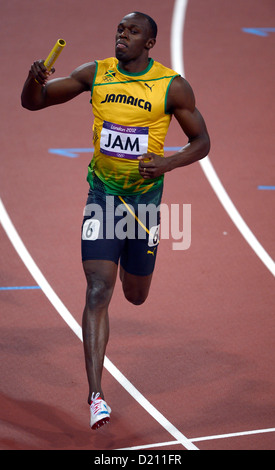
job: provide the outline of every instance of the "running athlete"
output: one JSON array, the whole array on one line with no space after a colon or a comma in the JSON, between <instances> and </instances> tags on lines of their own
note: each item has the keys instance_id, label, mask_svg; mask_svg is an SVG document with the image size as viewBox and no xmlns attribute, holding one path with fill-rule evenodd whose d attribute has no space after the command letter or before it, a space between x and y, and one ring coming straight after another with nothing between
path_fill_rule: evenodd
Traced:
<instances>
[{"instance_id":1,"label":"running athlete","mask_svg":"<svg viewBox=\"0 0 275 470\"><path fill-rule=\"evenodd\" d=\"M42 60L34 61L22 91L22 106L30 110L39 110L46 107L66 102L85 92L91 93L91 101L94 117L93 135L94 155L88 169L89 193L82 228L82 261L87 283L86 301L82 321L85 361L89 387L88 402L90 406L90 426L95 430L109 421L111 410L105 400L101 383L104 357L109 336L109 326L108 307L113 293L119 264L121 282L126 299L135 305L141 305L148 296L154 268L159 238L159 208L162 194L164 173L191 164L206 156L209 152L210 142L204 119L196 107L193 91L188 82L174 71L153 60L149 55L156 42L157 25L148 15L138 12L127 14L118 25L115 42L115 57L92 62L82 65L65 78L48 80L54 69L48 72ZM171 156L164 157L164 140L173 114L188 139L188 144ZM148 220L148 212L140 213L139 208L149 206L156 208L153 220Z\"/></svg>"}]
</instances>

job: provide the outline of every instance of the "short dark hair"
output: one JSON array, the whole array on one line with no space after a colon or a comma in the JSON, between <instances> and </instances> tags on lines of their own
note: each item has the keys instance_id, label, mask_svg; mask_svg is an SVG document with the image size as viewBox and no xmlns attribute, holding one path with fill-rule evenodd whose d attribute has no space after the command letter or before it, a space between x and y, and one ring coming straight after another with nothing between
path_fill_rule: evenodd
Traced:
<instances>
[{"instance_id":1,"label":"short dark hair","mask_svg":"<svg viewBox=\"0 0 275 470\"><path fill-rule=\"evenodd\" d=\"M139 15L145 18L146 18L149 23L151 31L152 36L155 40L156 39L158 30L156 22L148 15L144 13L139 12L135 11L137 12L133 12L134 14Z\"/></svg>"}]
</instances>

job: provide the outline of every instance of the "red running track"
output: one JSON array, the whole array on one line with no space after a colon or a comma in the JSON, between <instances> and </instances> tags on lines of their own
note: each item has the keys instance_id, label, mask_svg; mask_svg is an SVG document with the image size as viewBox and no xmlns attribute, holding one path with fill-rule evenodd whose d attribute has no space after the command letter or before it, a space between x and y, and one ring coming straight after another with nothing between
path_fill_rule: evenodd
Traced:
<instances>
[{"instance_id":1,"label":"red running track","mask_svg":"<svg viewBox=\"0 0 275 470\"><path fill-rule=\"evenodd\" d=\"M133 307L124 300L119 282L110 308L111 335L107 356L144 397L183 435L200 450L275 449L274 368L274 277L248 244L221 205L199 164L167 174L164 198L165 203L192 204L192 244L188 251L173 251L171 239L162 241L150 297L144 307ZM135 1L106 2L62 0L41 2L12 0L1 5L1 44L5 44L1 56L1 158L0 197L23 242L50 285L80 325L85 292L85 283L80 260L80 225L87 192L86 169L91 155L82 153L78 158L68 158L48 153L49 148L91 148L91 111L87 94L70 103L36 113L26 111L20 107L20 92L32 60L45 57L58 36L67 40L67 46L56 64L57 76L65 75L84 62L113 55L115 26L124 14L137 9ZM194 88L198 107L206 119L212 142L210 159L228 194L247 224L270 256L274 260L274 191L259 191L258 185L274 186L274 64L273 57L275 34L264 37L244 33L242 28L273 27L274 7L269 0L260 2L240 0L234 9L230 0L189 0L184 29L184 62L186 76ZM86 379L81 342L59 315L41 289L29 290L0 290L1 322L1 407L0 444L1 450L54 449L96 450L129 448L182 450L186 447L180 443L132 397L110 373L105 370L104 383L107 399L113 410L111 424L95 433L89 429ZM138 9L154 17L159 27L158 41L152 57L171 67L170 36L174 2L164 2L139 0ZM36 286L35 281L17 254L1 226L1 287ZM186 144L177 125L173 122L166 141L166 146L180 146Z\"/></svg>"}]
</instances>

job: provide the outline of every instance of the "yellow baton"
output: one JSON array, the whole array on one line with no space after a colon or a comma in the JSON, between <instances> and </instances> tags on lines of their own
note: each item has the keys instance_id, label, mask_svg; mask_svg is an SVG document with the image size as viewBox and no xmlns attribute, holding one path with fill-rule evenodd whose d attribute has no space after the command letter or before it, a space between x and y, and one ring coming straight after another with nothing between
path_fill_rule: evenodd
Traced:
<instances>
[{"instance_id":1,"label":"yellow baton","mask_svg":"<svg viewBox=\"0 0 275 470\"><path fill-rule=\"evenodd\" d=\"M63 39L58 39L55 45L48 56L44 63L44 64L48 70L50 70L52 66L65 46L66 45L66 41Z\"/></svg>"}]
</instances>

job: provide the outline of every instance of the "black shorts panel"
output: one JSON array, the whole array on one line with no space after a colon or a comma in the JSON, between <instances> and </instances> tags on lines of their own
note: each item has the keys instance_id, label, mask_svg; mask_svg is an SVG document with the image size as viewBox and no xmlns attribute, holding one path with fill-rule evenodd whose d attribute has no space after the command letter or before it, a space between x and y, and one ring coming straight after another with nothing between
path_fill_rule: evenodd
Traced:
<instances>
[{"instance_id":1,"label":"black shorts panel","mask_svg":"<svg viewBox=\"0 0 275 470\"><path fill-rule=\"evenodd\" d=\"M94 188L89 191L87 202L84 212L81 241L82 261L91 260L108 260L121 265L128 273L143 276L151 274L154 269L159 242L160 220L160 206L162 194L162 188L143 194L119 197L119 196L106 194L101 184L95 176Z\"/></svg>"}]
</instances>

